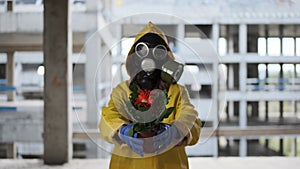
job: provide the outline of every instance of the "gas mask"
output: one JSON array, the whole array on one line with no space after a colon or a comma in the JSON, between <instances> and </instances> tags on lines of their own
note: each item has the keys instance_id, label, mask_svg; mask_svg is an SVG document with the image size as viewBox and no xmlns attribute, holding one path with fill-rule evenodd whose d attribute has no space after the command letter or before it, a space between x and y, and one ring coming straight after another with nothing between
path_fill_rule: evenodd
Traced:
<instances>
[{"instance_id":1,"label":"gas mask","mask_svg":"<svg viewBox=\"0 0 300 169\"><path fill-rule=\"evenodd\" d=\"M168 83L176 83L180 78L183 72L183 64L181 64L173 60L168 57L168 51L166 47L164 45L160 44L153 44L145 42L140 42L136 44L135 49L135 53L138 57L136 64L143 72L142 74L143 78L140 80L143 82L142 85L147 86L146 88L150 87L151 88L153 84L154 86L155 84L155 79L160 76L162 80ZM152 85L151 85L145 83L152 83ZM157 70L161 70L162 71L157 71Z\"/></svg>"}]
</instances>

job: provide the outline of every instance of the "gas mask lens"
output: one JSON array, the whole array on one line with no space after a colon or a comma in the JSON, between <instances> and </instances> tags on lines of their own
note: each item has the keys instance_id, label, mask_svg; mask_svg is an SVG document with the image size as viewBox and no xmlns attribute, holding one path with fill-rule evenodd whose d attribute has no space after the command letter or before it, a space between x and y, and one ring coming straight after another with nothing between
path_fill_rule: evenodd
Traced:
<instances>
[{"instance_id":1,"label":"gas mask lens","mask_svg":"<svg viewBox=\"0 0 300 169\"><path fill-rule=\"evenodd\" d=\"M167 48L163 45L157 45L152 47L151 44L146 43L142 42L139 42L135 47L135 51L137 55L141 58L145 58L144 57L148 56L150 49L150 48L154 48L152 50L152 54L155 59L158 60L162 60L166 58L167 54Z\"/></svg>"},{"instance_id":2,"label":"gas mask lens","mask_svg":"<svg viewBox=\"0 0 300 169\"><path fill-rule=\"evenodd\" d=\"M154 47L153 51L153 55L155 59L159 60L163 60L167 55L167 50L165 46L161 45L156 45L158 46Z\"/></svg>"},{"instance_id":3,"label":"gas mask lens","mask_svg":"<svg viewBox=\"0 0 300 169\"><path fill-rule=\"evenodd\" d=\"M141 58L143 58L147 56L149 52L149 49L147 45L145 44L147 43L142 42L138 43L135 47L135 51L137 55Z\"/></svg>"}]
</instances>

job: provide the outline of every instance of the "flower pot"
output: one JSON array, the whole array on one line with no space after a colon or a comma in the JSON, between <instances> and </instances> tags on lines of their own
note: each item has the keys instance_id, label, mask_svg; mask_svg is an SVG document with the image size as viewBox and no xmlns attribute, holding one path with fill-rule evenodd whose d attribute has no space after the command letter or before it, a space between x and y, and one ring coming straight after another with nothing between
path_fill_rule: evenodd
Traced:
<instances>
[{"instance_id":1,"label":"flower pot","mask_svg":"<svg viewBox=\"0 0 300 169\"><path fill-rule=\"evenodd\" d=\"M143 139L144 141L144 146L143 144L144 152L145 153L153 153L157 150L153 147L153 144L152 137L156 135L156 132L152 132L150 133L138 133L138 138L145 138Z\"/></svg>"}]
</instances>

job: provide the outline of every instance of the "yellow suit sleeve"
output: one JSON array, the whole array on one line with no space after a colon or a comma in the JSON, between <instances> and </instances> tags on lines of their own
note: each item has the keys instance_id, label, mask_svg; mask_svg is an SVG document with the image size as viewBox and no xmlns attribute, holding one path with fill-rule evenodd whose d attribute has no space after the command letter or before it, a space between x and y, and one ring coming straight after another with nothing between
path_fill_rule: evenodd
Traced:
<instances>
[{"instance_id":1,"label":"yellow suit sleeve","mask_svg":"<svg viewBox=\"0 0 300 169\"><path fill-rule=\"evenodd\" d=\"M113 138L121 126L129 123L128 119L121 115L120 110L123 109L119 106L123 104L121 103L122 97L125 97L127 92L126 92L120 85L113 89L113 90L111 94L110 100L107 106L102 108L102 112L101 119L99 125L100 133L103 139L111 143L113 143Z\"/></svg>"},{"instance_id":2,"label":"yellow suit sleeve","mask_svg":"<svg viewBox=\"0 0 300 169\"><path fill-rule=\"evenodd\" d=\"M187 145L192 145L196 144L200 136L201 125L202 125L201 121L198 117L198 113L195 109L193 105L190 103L189 96L185 87L177 85L179 86L179 94L178 96L179 98L177 102L176 108L176 112L174 125L177 127L181 134L185 136L187 139Z\"/></svg>"}]
</instances>

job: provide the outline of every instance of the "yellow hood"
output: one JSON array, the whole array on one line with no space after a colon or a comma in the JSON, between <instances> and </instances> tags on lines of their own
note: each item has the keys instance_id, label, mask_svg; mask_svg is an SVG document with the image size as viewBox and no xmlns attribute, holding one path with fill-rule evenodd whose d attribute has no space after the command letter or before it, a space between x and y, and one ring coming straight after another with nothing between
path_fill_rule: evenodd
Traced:
<instances>
[{"instance_id":1,"label":"yellow hood","mask_svg":"<svg viewBox=\"0 0 300 169\"><path fill-rule=\"evenodd\" d=\"M166 37L160 28L155 25L151 22L147 22L149 23L136 35L134 43L131 48L127 56L126 62L126 66L128 74L131 75L131 73L128 69L130 62L132 54L135 52L135 46L138 41L144 36L149 33L155 34L159 36L165 43L165 47L166 46L168 51L168 55L170 59L175 60L175 58L169 47L168 42Z\"/></svg>"}]
</instances>

